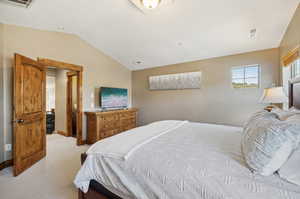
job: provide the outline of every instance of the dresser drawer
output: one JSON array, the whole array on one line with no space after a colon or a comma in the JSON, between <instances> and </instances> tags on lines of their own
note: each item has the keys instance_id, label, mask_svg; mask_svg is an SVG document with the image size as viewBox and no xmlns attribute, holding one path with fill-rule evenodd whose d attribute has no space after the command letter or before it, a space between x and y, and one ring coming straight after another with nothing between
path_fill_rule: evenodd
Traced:
<instances>
[{"instance_id":1,"label":"dresser drawer","mask_svg":"<svg viewBox=\"0 0 300 199\"><path fill-rule=\"evenodd\" d=\"M129 130L130 130L136 127L136 125L134 124L130 124L132 125L123 126L122 131L123 132Z\"/></svg>"},{"instance_id":2,"label":"dresser drawer","mask_svg":"<svg viewBox=\"0 0 300 199\"><path fill-rule=\"evenodd\" d=\"M120 120L121 122L121 126L134 125L136 125L136 119L134 118L128 118Z\"/></svg>"},{"instance_id":3,"label":"dresser drawer","mask_svg":"<svg viewBox=\"0 0 300 199\"><path fill-rule=\"evenodd\" d=\"M121 131L118 129L112 129L114 130L110 130L102 131L101 134L101 139L102 139L113 136L120 133Z\"/></svg>"},{"instance_id":4,"label":"dresser drawer","mask_svg":"<svg viewBox=\"0 0 300 199\"><path fill-rule=\"evenodd\" d=\"M136 119L134 118L128 118L130 119L125 119L121 120L121 127L122 131L130 130L131 129L136 127Z\"/></svg>"},{"instance_id":5,"label":"dresser drawer","mask_svg":"<svg viewBox=\"0 0 300 199\"><path fill-rule=\"evenodd\" d=\"M127 112L125 113L120 113L120 119L123 120L123 119L136 118L136 112Z\"/></svg>"},{"instance_id":6,"label":"dresser drawer","mask_svg":"<svg viewBox=\"0 0 300 199\"><path fill-rule=\"evenodd\" d=\"M103 115L100 117L103 122L110 122L119 120L119 115L117 114L107 114Z\"/></svg>"},{"instance_id":7,"label":"dresser drawer","mask_svg":"<svg viewBox=\"0 0 300 199\"><path fill-rule=\"evenodd\" d=\"M99 121L99 125L101 130L103 131L107 131L117 129L115 130L119 129L120 126L119 117L118 115L109 114L107 115L101 116L101 119Z\"/></svg>"},{"instance_id":8,"label":"dresser drawer","mask_svg":"<svg viewBox=\"0 0 300 199\"><path fill-rule=\"evenodd\" d=\"M101 125L100 128L101 130L106 131L110 130L119 129L120 127L120 122L117 120L113 121L101 121L100 124Z\"/></svg>"}]
</instances>

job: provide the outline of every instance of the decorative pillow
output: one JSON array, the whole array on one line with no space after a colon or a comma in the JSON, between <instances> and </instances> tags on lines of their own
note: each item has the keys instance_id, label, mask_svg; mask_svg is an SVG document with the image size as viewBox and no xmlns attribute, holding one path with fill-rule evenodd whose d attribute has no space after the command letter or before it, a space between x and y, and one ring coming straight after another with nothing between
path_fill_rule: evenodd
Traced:
<instances>
[{"instance_id":1,"label":"decorative pillow","mask_svg":"<svg viewBox=\"0 0 300 199\"><path fill-rule=\"evenodd\" d=\"M283 110L279 108L273 108L271 112L275 114L276 114L277 118L281 120L285 120L289 117L294 115L298 113L291 111L293 110Z\"/></svg>"},{"instance_id":2,"label":"decorative pillow","mask_svg":"<svg viewBox=\"0 0 300 199\"><path fill-rule=\"evenodd\" d=\"M291 156L286 163L282 166L278 172L280 177L292 183L296 184L300 186L300 146L298 146L298 149L293 152ZM286 121L290 123L292 123L300 125L300 114L296 114L288 118L287 119Z\"/></svg>"},{"instance_id":3,"label":"decorative pillow","mask_svg":"<svg viewBox=\"0 0 300 199\"><path fill-rule=\"evenodd\" d=\"M294 107L292 107L288 110L291 112L295 112L294 113L300 114L300 110Z\"/></svg>"},{"instance_id":4,"label":"decorative pillow","mask_svg":"<svg viewBox=\"0 0 300 199\"><path fill-rule=\"evenodd\" d=\"M291 116L286 119L286 122L295 124L299 124L300 126L300 114L296 114L292 116Z\"/></svg>"},{"instance_id":5,"label":"decorative pillow","mask_svg":"<svg viewBox=\"0 0 300 199\"><path fill-rule=\"evenodd\" d=\"M278 120L276 114L271 112L263 111L257 113L253 116L250 119L247 123L244 128L244 135L242 141L242 150L244 158L247 164L251 170L265 176L269 176L279 169L286 161L295 148L297 148L300 141L300 127L299 125Z\"/></svg>"},{"instance_id":6,"label":"decorative pillow","mask_svg":"<svg viewBox=\"0 0 300 199\"><path fill-rule=\"evenodd\" d=\"M282 166L278 172L279 176L284 179L292 183L296 184L300 186L300 148L297 148L299 149L293 152L293 153L286 163Z\"/></svg>"}]
</instances>

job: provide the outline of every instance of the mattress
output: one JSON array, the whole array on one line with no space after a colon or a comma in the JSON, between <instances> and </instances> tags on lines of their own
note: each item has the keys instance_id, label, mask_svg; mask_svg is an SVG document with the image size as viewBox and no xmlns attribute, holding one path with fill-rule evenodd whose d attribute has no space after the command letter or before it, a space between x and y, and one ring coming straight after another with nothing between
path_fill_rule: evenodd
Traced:
<instances>
[{"instance_id":1,"label":"mattress","mask_svg":"<svg viewBox=\"0 0 300 199\"><path fill-rule=\"evenodd\" d=\"M154 199L158 198L163 199L242 199L264 199L272 197L272 199L293 199L300 198L300 187L282 180L278 175L274 175L267 177L262 176L252 173L246 166L241 154L241 144L242 128L219 125L199 123L184 122L174 128L174 123L172 129L168 131L165 128L163 132L158 129L152 136L146 136L145 140L140 138L136 139L135 134L141 130L145 131L147 128L127 132L123 135L128 139L137 140L136 146L133 141L128 145L119 141L122 139L112 137L108 141L96 143L92 148L85 162L76 177L74 182L76 186L85 192L87 191L91 180L94 180L101 184L107 189L125 199ZM112 146L108 148L120 156L111 156L107 155L105 150L94 146L109 146L114 140L118 140L114 146L122 145L122 148L126 148L131 155L121 153ZM118 158L122 155L127 158ZM156 129L152 127L152 131Z\"/></svg>"}]
</instances>

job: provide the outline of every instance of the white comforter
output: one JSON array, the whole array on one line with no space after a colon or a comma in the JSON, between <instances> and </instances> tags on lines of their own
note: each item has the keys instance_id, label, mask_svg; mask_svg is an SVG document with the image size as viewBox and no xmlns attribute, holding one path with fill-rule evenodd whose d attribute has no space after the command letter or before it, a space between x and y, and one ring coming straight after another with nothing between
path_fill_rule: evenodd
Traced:
<instances>
[{"instance_id":1,"label":"white comforter","mask_svg":"<svg viewBox=\"0 0 300 199\"><path fill-rule=\"evenodd\" d=\"M295 199L300 198L300 187L286 182L276 175L265 177L253 174L245 165L240 151L241 128L217 125L176 121L164 121L151 124L147 126L138 128L96 143L88 151L88 158L78 173L74 182L76 186L86 192L88 188L90 180L94 179L103 185L109 190L126 199L208 199Z\"/></svg>"}]
</instances>

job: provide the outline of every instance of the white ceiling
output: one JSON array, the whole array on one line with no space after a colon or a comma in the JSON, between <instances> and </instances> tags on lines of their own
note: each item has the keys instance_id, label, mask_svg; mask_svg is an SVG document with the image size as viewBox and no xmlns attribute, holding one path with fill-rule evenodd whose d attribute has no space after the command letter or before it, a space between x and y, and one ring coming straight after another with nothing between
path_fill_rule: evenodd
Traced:
<instances>
[{"instance_id":1,"label":"white ceiling","mask_svg":"<svg viewBox=\"0 0 300 199\"><path fill-rule=\"evenodd\" d=\"M14 24L46 30L61 31L76 34L92 45L129 68L135 70L191 61L276 47L278 46L300 0L174 0L174 3L149 14L143 13L127 0L41 0L35 0L30 8L16 7L2 3L0 5L0 23ZM257 28L257 35L254 39L249 37L249 30ZM59 29L64 26L64 30ZM137 65L137 61L142 62Z\"/></svg>"}]
</instances>

